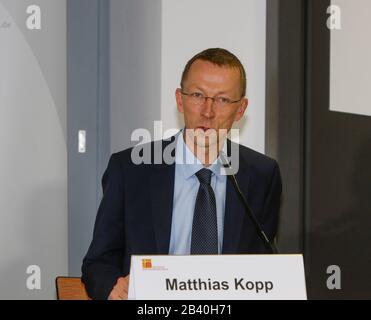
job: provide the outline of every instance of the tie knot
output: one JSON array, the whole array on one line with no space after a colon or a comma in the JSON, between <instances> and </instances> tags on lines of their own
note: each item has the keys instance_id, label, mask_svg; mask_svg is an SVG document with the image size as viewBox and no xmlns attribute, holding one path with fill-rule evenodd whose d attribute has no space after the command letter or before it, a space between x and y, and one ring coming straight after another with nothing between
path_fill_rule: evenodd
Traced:
<instances>
[{"instance_id":1,"label":"tie knot","mask_svg":"<svg viewBox=\"0 0 371 320\"><path fill-rule=\"evenodd\" d=\"M201 184L209 184L211 183L211 179L212 171L208 170L210 169L203 169L199 170L196 174L196 175L198 179Z\"/></svg>"}]
</instances>

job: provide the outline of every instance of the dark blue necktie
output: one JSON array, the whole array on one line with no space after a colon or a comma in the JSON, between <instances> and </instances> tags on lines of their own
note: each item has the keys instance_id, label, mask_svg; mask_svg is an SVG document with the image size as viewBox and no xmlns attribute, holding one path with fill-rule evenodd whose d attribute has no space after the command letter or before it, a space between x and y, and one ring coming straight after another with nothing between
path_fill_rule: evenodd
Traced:
<instances>
[{"instance_id":1,"label":"dark blue necktie","mask_svg":"<svg viewBox=\"0 0 371 320\"><path fill-rule=\"evenodd\" d=\"M212 172L207 169L202 169L196 173L196 175L200 183L195 205L192 229L191 250L191 254L218 254L218 237L217 226L216 203L214 192L210 184Z\"/></svg>"}]
</instances>

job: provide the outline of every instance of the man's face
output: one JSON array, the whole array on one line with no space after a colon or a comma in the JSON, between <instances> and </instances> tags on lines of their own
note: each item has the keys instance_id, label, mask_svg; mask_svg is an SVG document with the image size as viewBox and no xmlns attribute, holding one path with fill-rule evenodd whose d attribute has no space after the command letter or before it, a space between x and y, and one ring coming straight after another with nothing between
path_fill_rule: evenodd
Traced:
<instances>
[{"instance_id":1,"label":"man's face","mask_svg":"<svg viewBox=\"0 0 371 320\"><path fill-rule=\"evenodd\" d=\"M239 121L242 117L246 109L248 101L245 97L238 102L222 106L217 105L212 99L207 99L203 104L195 104L190 96L182 94L182 89L176 89L176 98L178 111L184 114L184 118L187 138L194 142L195 147L204 147L208 148L218 143L221 144L235 121ZM190 94L194 93L209 97L222 97L227 98L231 101L239 100L241 97L240 74L238 68L222 67L213 64L207 61L200 60L196 60L191 66L187 77L184 84L183 92Z\"/></svg>"}]
</instances>

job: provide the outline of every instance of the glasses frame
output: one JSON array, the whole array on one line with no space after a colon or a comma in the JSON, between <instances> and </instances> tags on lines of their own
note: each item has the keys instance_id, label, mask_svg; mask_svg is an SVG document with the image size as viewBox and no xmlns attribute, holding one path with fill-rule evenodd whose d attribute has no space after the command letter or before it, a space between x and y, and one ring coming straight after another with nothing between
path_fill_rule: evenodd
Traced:
<instances>
[{"instance_id":1,"label":"glasses frame","mask_svg":"<svg viewBox=\"0 0 371 320\"><path fill-rule=\"evenodd\" d=\"M211 99L215 104L216 100L219 97L214 97L204 96L203 94L203 100L204 100L202 104L201 105L206 103L207 99ZM239 102L244 98L242 96L239 100L231 101L228 102L224 105L228 105ZM189 97L193 97L192 96L193 93L186 93L188 92L181 91L181 94ZM195 98L194 96L193 98Z\"/></svg>"}]
</instances>

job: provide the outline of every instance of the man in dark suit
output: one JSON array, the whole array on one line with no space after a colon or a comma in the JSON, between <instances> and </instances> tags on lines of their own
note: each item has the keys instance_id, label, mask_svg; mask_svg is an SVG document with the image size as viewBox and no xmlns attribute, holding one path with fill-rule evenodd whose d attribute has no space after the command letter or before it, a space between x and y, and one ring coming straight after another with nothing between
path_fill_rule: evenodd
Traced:
<instances>
[{"instance_id":1,"label":"man in dark suit","mask_svg":"<svg viewBox=\"0 0 371 320\"><path fill-rule=\"evenodd\" d=\"M271 242L276 236L281 192L281 180L278 165L275 161L246 147L232 143L226 137L234 122L241 119L247 107L245 70L236 56L224 49L208 49L193 57L187 64L183 72L180 88L176 90L177 109L184 114L185 129L169 140L149 143L151 154L149 163L139 163L137 149L129 149L112 155L102 181L104 195L97 214L92 242L84 259L82 269L82 277L90 297L100 299L127 299L127 294L131 255L166 254L216 254L261 253L269 252L256 230L231 182L224 173L221 155L225 152L237 152L237 161L232 166L238 167L236 178L242 192L247 199L255 216ZM162 152L160 162L153 160L159 158L155 150Z\"/></svg>"}]
</instances>

